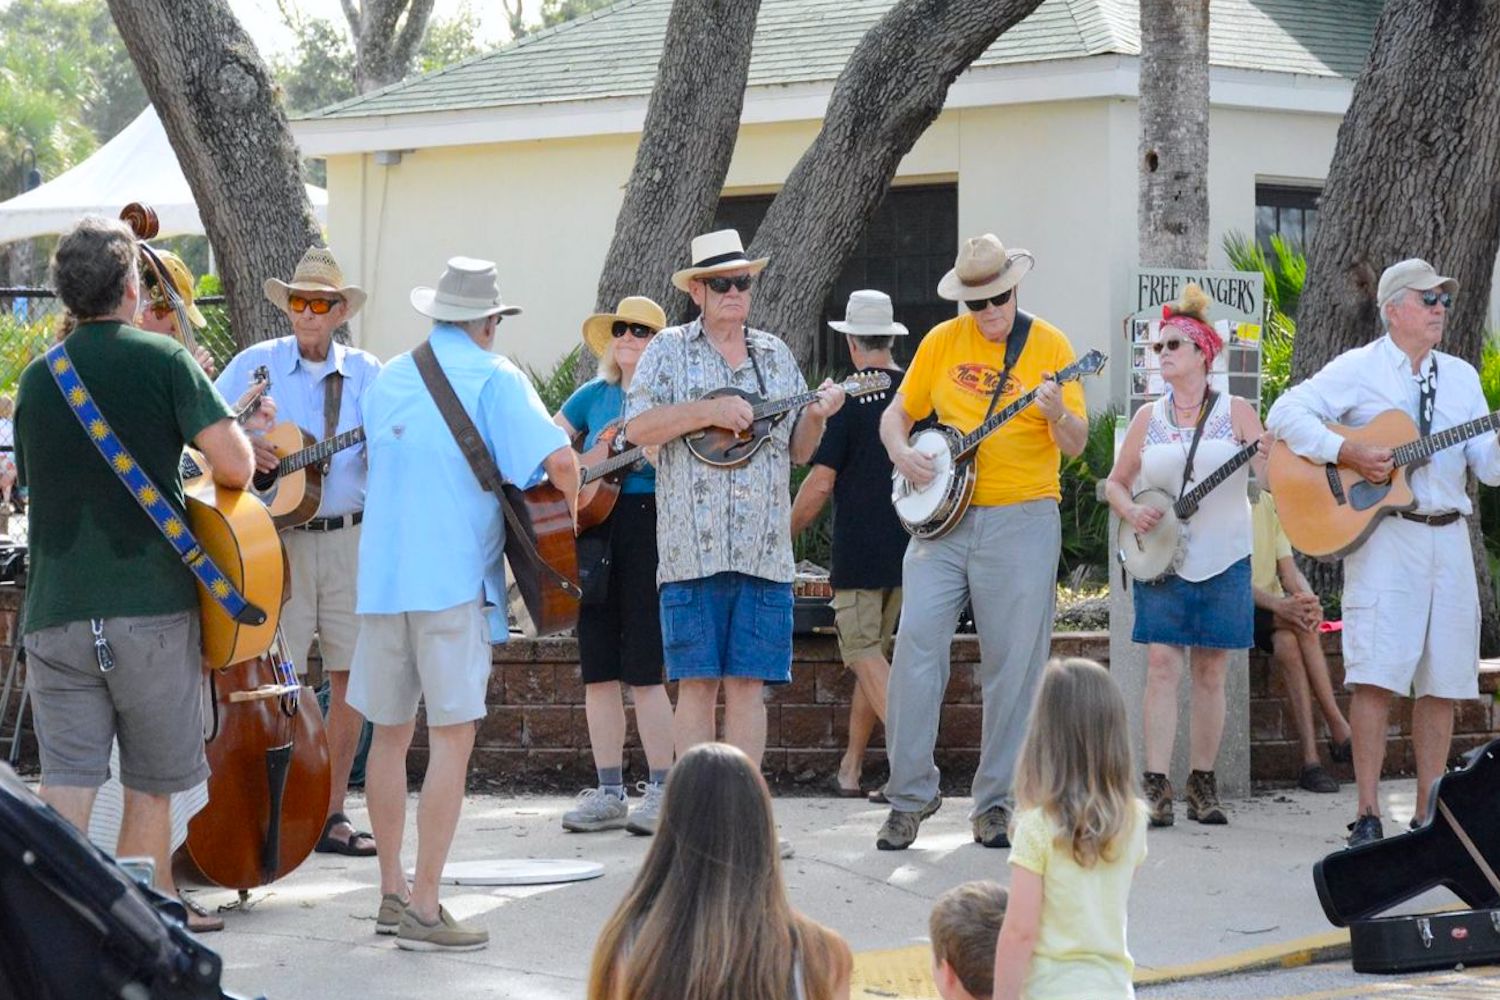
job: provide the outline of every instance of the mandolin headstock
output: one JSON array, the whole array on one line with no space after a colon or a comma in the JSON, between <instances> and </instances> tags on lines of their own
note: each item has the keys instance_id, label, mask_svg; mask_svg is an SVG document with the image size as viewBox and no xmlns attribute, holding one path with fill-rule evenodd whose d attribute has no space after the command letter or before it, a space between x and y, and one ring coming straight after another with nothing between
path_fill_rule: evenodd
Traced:
<instances>
[{"instance_id":1,"label":"mandolin headstock","mask_svg":"<svg viewBox=\"0 0 1500 1000\"><path fill-rule=\"evenodd\" d=\"M847 397L859 398L882 392L890 388L891 384L890 376L884 372L861 372L849 377L840 384Z\"/></svg>"}]
</instances>

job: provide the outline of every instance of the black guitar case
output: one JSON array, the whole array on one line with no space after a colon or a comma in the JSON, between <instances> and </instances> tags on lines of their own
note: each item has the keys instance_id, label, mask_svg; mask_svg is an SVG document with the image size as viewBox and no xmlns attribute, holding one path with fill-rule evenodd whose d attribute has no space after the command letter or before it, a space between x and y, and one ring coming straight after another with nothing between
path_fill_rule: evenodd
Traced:
<instances>
[{"instance_id":1,"label":"black guitar case","mask_svg":"<svg viewBox=\"0 0 1500 1000\"><path fill-rule=\"evenodd\" d=\"M1363 973L1395 973L1500 963L1500 909L1486 909L1403 916L1354 921L1350 926L1353 970Z\"/></svg>"},{"instance_id":2,"label":"black guitar case","mask_svg":"<svg viewBox=\"0 0 1500 1000\"><path fill-rule=\"evenodd\" d=\"M183 906L139 884L31 792L5 764L0 763L0 1000L98 1000L152 997L156 1000L233 1000L220 990L221 958L185 930Z\"/></svg>"}]
</instances>

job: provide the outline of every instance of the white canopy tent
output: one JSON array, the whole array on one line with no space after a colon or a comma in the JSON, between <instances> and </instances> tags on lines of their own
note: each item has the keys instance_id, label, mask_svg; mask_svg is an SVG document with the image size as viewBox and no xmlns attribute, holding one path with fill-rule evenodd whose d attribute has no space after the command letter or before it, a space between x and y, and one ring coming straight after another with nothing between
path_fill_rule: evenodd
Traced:
<instances>
[{"instance_id":1,"label":"white canopy tent","mask_svg":"<svg viewBox=\"0 0 1500 1000\"><path fill-rule=\"evenodd\" d=\"M132 123L83 162L36 189L0 203L0 244L65 231L84 214L93 213L114 218L128 202L141 202L153 208L159 219L161 236L205 235L192 193L154 108L148 106ZM326 223L328 197L325 189L304 185L318 221Z\"/></svg>"}]
</instances>

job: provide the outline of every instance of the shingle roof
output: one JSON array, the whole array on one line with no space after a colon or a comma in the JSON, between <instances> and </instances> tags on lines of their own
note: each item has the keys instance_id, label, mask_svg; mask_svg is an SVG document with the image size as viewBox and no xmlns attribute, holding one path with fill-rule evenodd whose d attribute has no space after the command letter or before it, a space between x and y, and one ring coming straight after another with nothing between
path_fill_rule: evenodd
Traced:
<instances>
[{"instance_id":1,"label":"shingle roof","mask_svg":"<svg viewBox=\"0 0 1500 1000\"><path fill-rule=\"evenodd\" d=\"M609 7L453 66L336 104L305 117L312 119L352 118L648 95L653 84L672 0L621 0ZM1360 72L1383 0L1212 0L1209 59L1217 66L1324 77L1352 78ZM895 0L762 0L748 79L750 88L827 81L835 79L864 33L894 5ZM1045 0L1032 15L1003 35L973 66L980 67L1111 54L1139 55L1138 7L1135 0Z\"/></svg>"}]
</instances>

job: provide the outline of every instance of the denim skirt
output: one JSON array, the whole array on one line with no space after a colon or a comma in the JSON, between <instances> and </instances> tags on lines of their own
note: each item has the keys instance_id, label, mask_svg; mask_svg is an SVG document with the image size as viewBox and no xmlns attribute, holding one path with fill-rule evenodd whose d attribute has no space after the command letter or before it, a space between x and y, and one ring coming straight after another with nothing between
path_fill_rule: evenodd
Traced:
<instances>
[{"instance_id":1,"label":"denim skirt","mask_svg":"<svg viewBox=\"0 0 1500 1000\"><path fill-rule=\"evenodd\" d=\"M1251 562L1248 556L1208 580L1192 583L1172 574L1158 583L1133 582L1133 596L1135 616L1132 638L1136 643L1231 649L1249 649L1254 642L1254 604L1251 583Z\"/></svg>"}]
</instances>

